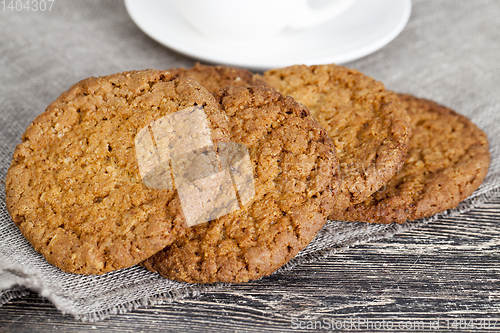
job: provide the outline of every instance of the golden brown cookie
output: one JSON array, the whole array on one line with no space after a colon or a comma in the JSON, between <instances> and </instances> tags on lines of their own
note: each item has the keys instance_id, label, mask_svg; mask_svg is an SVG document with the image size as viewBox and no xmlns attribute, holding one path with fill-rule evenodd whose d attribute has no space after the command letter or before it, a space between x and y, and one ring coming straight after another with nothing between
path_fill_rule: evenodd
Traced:
<instances>
[{"instance_id":1,"label":"golden brown cookie","mask_svg":"<svg viewBox=\"0 0 500 333\"><path fill-rule=\"evenodd\" d=\"M207 223L191 227L171 245L142 263L148 269L159 273L166 278L193 283L228 282L244 282L270 274L291 259L311 241L324 224L333 206L339 184L338 162L333 144L326 132L304 107L297 103L290 97L285 97L271 88L261 87L232 87L223 89L217 97L230 122L232 141L243 144L248 148L254 176L255 196L244 208Z\"/></svg>"},{"instance_id":2,"label":"golden brown cookie","mask_svg":"<svg viewBox=\"0 0 500 333\"><path fill-rule=\"evenodd\" d=\"M218 106L212 94L190 78L177 78L166 71L144 70L86 79L76 84L58 98L41 114L28 127L15 151L6 179L6 201L8 210L16 225L37 251L44 255L49 262L67 272L86 274L100 274L137 264L170 244L185 229L177 193L172 190L147 188L142 182L138 162L141 157L135 142L136 135L155 120L191 106L203 106L214 142L227 141L229 132L227 119Z\"/></svg>"},{"instance_id":3,"label":"golden brown cookie","mask_svg":"<svg viewBox=\"0 0 500 333\"><path fill-rule=\"evenodd\" d=\"M351 205L362 201L385 184L403 164L410 133L409 118L395 94L385 89L383 84L357 71L332 64L311 66L298 65L280 69L269 70L262 76L256 76L285 95L290 95L297 101L305 105L325 129L334 142L339 160L342 181L341 190L334 211L342 211Z\"/></svg>"},{"instance_id":4,"label":"golden brown cookie","mask_svg":"<svg viewBox=\"0 0 500 333\"><path fill-rule=\"evenodd\" d=\"M418 98L408 95L399 95L403 105L410 116L413 132L409 145L407 160L399 172L381 189L364 202L351 206L344 212L334 213L335 218L340 220L379 223L403 222L422 218L455 207L470 195L479 187L487 173L490 159L487 136L468 119L445 107L428 100Z\"/></svg>"},{"instance_id":5,"label":"golden brown cookie","mask_svg":"<svg viewBox=\"0 0 500 333\"><path fill-rule=\"evenodd\" d=\"M197 62L194 67L188 69L182 68L175 68L169 69L169 72L180 77L191 77L215 95L222 88L233 86L238 87L261 85L267 85L263 81L257 78L248 70L226 66L213 66L203 65Z\"/></svg>"}]
</instances>

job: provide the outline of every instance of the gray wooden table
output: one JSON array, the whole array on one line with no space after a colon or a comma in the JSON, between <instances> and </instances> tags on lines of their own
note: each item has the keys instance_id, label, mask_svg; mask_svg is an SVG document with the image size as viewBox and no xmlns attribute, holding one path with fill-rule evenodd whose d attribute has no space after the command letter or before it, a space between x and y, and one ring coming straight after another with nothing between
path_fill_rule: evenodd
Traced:
<instances>
[{"instance_id":1,"label":"gray wooden table","mask_svg":"<svg viewBox=\"0 0 500 333\"><path fill-rule=\"evenodd\" d=\"M33 293L11 301L0 308L0 332L48 332L57 331L72 332L105 331L121 332L178 331L202 332L329 331L367 332L376 331L429 332L500 332L500 197L458 217L441 220L388 239L356 246L326 259L299 266L290 271L245 284L235 285L223 292L217 291L145 309L139 309L95 323L85 323L74 320L71 316L63 315L46 300Z\"/></svg>"}]
</instances>

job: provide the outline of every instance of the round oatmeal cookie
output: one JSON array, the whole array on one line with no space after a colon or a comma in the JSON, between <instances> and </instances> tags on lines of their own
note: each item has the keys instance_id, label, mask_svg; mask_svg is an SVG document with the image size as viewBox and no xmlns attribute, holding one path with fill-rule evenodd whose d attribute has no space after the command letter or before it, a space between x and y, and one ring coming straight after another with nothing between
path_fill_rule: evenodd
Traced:
<instances>
[{"instance_id":1,"label":"round oatmeal cookie","mask_svg":"<svg viewBox=\"0 0 500 333\"><path fill-rule=\"evenodd\" d=\"M261 85L266 85L264 81L254 77L253 73L244 69L225 66L213 66L203 65L197 62L194 67L188 69L182 68L175 68L169 69L169 72L180 77L191 77L215 95L220 90L226 87L234 86L235 87L241 87Z\"/></svg>"},{"instance_id":2,"label":"round oatmeal cookie","mask_svg":"<svg viewBox=\"0 0 500 333\"><path fill-rule=\"evenodd\" d=\"M410 140L406 162L396 175L379 191L363 202L350 207L345 211L334 215L336 219L348 221L357 221L377 223L403 222L423 218L456 206L470 195L479 187L487 173L490 161L487 136L468 119L445 107L428 100L418 98L408 95L399 96L410 117L413 130Z\"/></svg>"},{"instance_id":3,"label":"round oatmeal cookie","mask_svg":"<svg viewBox=\"0 0 500 333\"><path fill-rule=\"evenodd\" d=\"M204 224L194 226L172 244L142 263L144 267L170 279L193 283L230 282L245 282L270 274L291 259L313 239L325 222L332 209L339 185L339 167L333 143L324 130L305 108L290 97L284 97L272 88L260 86L256 87L227 87L217 95L219 103L229 118L232 141L247 146L254 179L255 194L248 203L238 210Z\"/></svg>"},{"instance_id":4,"label":"round oatmeal cookie","mask_svg":"<svg viewBox=\"0 0 500 333\"><path fill-rule=\"evenodd\" d=\"M257 75L256 79L261 79L285 95L290 95L298 102L304 104L325 129L334 142L339 160L342 183L340 193L333 212L341 211L353 204L363 201L387 182L403 164L410 133L409 118L395 94L385 89L383 84L355 70L331 64L310 66L300 65L266 71L263 76Z\"/></svg>"},{"instance_id":5,"label":"round oatmeal cookie","mask_svg":"<svg viewBox=\"0 0 500 333\"><path fill-rule=\"evenodd\" d=\"M147 147L140 150L136 144L137 133L147 133L152 121L190 107L203 107L211 132L211 139L215 142L228 140L229 129L226 116L220 109L213 95L190 78L177 78L166 71L144 70L86 79L76 84L58 98L30 124L15 151L6 179L6 204L12 219L35 249L46 257L48 262L67 272L83 274L100 274L137 264L170 244L185 228L176 191L150 188L143 184L138 160L149 158L139 154L148 153Z\"/></svg>"}]
</instances>

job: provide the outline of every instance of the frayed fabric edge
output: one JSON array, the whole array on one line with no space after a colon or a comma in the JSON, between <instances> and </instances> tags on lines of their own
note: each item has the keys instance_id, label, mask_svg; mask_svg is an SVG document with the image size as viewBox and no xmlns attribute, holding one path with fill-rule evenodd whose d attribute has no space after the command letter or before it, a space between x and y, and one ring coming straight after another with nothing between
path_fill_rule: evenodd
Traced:
<instances>
[{"instance_id":1,"label":"frayed fabric edge","mask_svg":"<svg viewBox=\"0 0 500 333\"><path fill-rule=\"evenodd\" d=\"M29 290L23 287L20 286L16 286L9 289L0 291L0 306L1 306L5 304L14 299L22 297L27 295L31 292Z\"/></svg>"},{"instance_id":2,"label":"frayed fabric edge","mask_svg":"<svg viewBox=\"0 0 500 333\"><path fill-rule=\"evenodd\" d=\"M77 320L84 322L95 322L107 319L114 315L127 313L127 312L141 308L147 308L155 305L169 303L174 301L183 299L190 296L194 297L203 293L213 291L221 288L229 284L218 283L216 284L206 285L186 284L186 286L180 289L163 292L147 297L126 302L109 309L105 309L84 314L78 313L69 313ZM61 311L56 304L53 304Z\"/></svg>"}]
</instances>

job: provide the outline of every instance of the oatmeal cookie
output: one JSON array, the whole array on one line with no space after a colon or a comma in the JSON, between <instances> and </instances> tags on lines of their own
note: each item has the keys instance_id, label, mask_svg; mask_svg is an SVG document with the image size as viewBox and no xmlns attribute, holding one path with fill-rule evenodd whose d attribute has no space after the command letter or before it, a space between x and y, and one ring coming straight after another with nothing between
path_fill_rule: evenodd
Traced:
<instances>
[{"instance_id":1,"label":"oatmeal cookie","mask_svg":"<svg viewBox=\"0 0 500 333\"><path fill-rule=\"evenodd\" d=\"M203 65L197 62L194 67L188 69L184 68L174 68L167 70L178 77L191 77L215 95L222 88L233 86L240 87L262 85L266 85L264 81L254 77L253 73L247 70L243 69L226 66L213 66Z\"/></svg>"},{"instance_id":2,"label":"oatmeal cookie","mask_svg":"<svg viewBox=\"0 0 500 333\"><path fill-rule=\"evenodd\" d=\"M252 199L241 209L204 224L197 225L189 229L172 244L143 262L143 266L167 278L192 283L233 282L245 282L270 274L290 260L312 240L325 222L332 209L339 186L339 167L333 143L325 131L303 106L297 103L290 97L284 97L272 88L260 86L256 87L232 87L223 89L216 98L230 120L231 141L245 145L248 149L253 171L255 193Z\"/></svg>"},{"instance_id":3,"label":"oatmeal cookie","mask_svg":"<svg viewBox=\"0 0 500 333\"><path fill-rule=\"evenodd\" d=\"M190 78L177 78L166 71L144 70L86 79L76 84L58 98L30 124L15 151L6 179L6 204L12 219L35 249L46 257L48 262L67 272L83 274L100 274L137 264L167 246L185 229L177 193L173 190L149 188L143 183L138 164L139 153L135 142L137 134L154 120L193 106L203 107L211 132L213 142L228 141L229 129L226 116L220 109L213 95Z\"/></svg>"},{"instance_id":4,"label":"oatmeal cookie","mask_svg":"<svg viewBox=\"0 0 500 333\"><path fill-rule=\"evenodd\" d=\"M257 75L256 79L261 79L285 95L290 95L297 101L305 105L325 129L334 142L339 160L342 182L340 194L333 212L341 211L354 204L363 201L387 182L403 164L411 131L408 116L394 93L386 90L383 84L355 70L331 64L310 66L300 65L266 71L263 76Z\"/></svg>"},{"instance_id":5,"label":"oatmeal cookie","mask_svg":"<svg viewBox=\"0 0 500 333\"><path fill-rule=\"evenodd\" d=\"M399 172L380 190L363 202L350 206L346 211L334 214L336 219L348 221L357 221L377 223L403 223L408 220L413 220L429 216L457 206L462 201L472 194L481 184L487 173L490 161L487 136L467 118L449 109L434 102L409 95L399 95L401 101L410 116L413 132L409 142L407 160Z\"/></svg>"}]
</instances>

